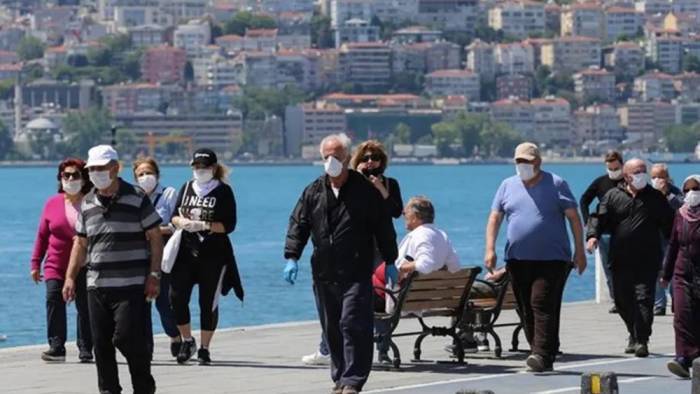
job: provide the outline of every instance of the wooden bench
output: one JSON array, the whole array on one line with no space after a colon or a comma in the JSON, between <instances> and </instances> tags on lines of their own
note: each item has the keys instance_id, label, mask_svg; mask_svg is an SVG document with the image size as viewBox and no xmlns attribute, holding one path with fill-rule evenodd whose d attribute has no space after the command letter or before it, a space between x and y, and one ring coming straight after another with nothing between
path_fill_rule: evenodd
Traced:
<instances>
[{"instance_id":1,"label":"wooden bench","mask_svg":"<svg viewBox=\"0 0 700 394\"><path fill-rule=\"evenodd\" d=\"M457 344L456 351L458 362L464 363L464 351L457 335L457 329L465 316L463 312L468 305L469 292L477 276L481 271L480 267L464 268L454 273L443 270L424 275L415 272L405 279L400 289L396 291L387 290L382 288L395 304L393 311L386 313L375 312L375 321L382 321L386 327L383 331L378 329L375 333L375 342L388 341L393 355L393 366L399 368L401 361L400 353L392 338L402 336L418 336L414 344L414 360L420 360L422 341L428 336L451 336ZM417 318L421 326L421 331L401 333L394 333L400 320L406 318ZM430 326L424 321L428 317L451 317L449 326Z\"/></svg>"},{"instance_id":2,"label":"wooden bench","mask_svg":"<svg viewBox=\"0 0 700 394\"><path fill-rule=\"evenodd\" d=\"M519 334L523 327L516 299L511 284L510 277L506 274L503 280L495 284L491 282L478 279L476 281L491 288L492 293L496 297L480 298L470 298L468 307L464 312L471 314L490 313L490 318L485 322L476 322L464 323L461 328L465 328L474 332L479 332L484 333L493 337L495 343L494 350L495 356L499 358L502 356L502 344L499 335L495 332L495 328L502 327L515 326L511 341L512 347L511 351L518 351L519 340L518 339ZM497 322L502 310L515 310L518 316L518 321L503 323Z\"/></svg>"}]
</instances>

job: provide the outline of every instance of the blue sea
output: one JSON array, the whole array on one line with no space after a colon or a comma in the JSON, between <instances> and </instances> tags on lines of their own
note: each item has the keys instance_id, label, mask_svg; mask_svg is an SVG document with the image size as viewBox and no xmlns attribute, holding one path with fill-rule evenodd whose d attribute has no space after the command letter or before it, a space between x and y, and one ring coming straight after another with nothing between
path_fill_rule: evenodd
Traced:
<instances>
[{"instance_id":1,"label":"blue sea","mask_svg":"<svg viewBox=\"0 0 700 394\"><path fill-rule=\"evenodd\" d=\"M220 327L242 326L315 319L316 315L312 294L309 260L311 245L307 248L302 259L297 283L291 286L282 280L284 239L289 215L303 188L321 173L321 167L307 166L232 167L231 179L238 205L238 224L232 238L246 293L245 303L241 303L232 296L221 298ZM39 216L46 198L56 191L56 168L0 168L0 228L4 234L0 239L0 335L7 335L7 340L0 343L0 347L46 343L44 284L34 285L29 276L31 254ZM389 169L387 174L399 180L404 200L413 195L427 195L436 206L436 223L448 233L464 265L481 265L483 257L484 229L492 198L502 179L513 174L513 165L472 165L468 166L396 166ZM565 178L578 198L593 178L603 173L603 165L563 164L545 165L545 169ZM564 296L567 302L594 298L594 279L593 260L589 258L589 269L581 276L571 274ZM163 167L161 180L164 185L179 186L192 175L189 167ZM688 174L700 172L698 165L679 164L670 166L672 175L679 184ZM75 339L75 312L72 304L69 308L69 340ZM193 311L193 326L198 327L196 291L191 304ZM400 238L405 234L402 219L394 222ZM163 332L154 307L154 332ZM497 251L501 256L505 237L502 230ZM124 170L121 175L128 181L133 180L130 171Z\"/></svg>"}]
</instances>

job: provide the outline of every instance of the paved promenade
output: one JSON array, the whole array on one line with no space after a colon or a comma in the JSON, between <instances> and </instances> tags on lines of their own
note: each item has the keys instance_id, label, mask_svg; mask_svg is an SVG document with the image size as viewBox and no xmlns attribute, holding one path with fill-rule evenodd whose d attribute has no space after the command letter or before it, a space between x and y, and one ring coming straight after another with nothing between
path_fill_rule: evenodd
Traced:
<instances>
[{"instance_id":1,"label":"paved promenade","mask_svg":"<svg viewBox=\"0 0 700 394\"><path fill-rule=\"evenodd\" d=\"M468 356L466 365L425 362L411 364L412 338L401 338L398 342L405 363L400 371L374 370L366 387L367 393L453 393L463 389L492 389L496 394L551 393L579 393L580 374L585 371L614 371L619 373L620 393L690 393L690 381L674 378L666 371L665 364L673 350L672 316L657 317L650 345L651 357L638 359L622 354L626 341L626 333L619 316L607 314L607 306L590 303L565 304L562 313L561 349L565 353L555 372L540 374L524 373L524 361L526 354L505 352L503 359L494 359L492 353L479 353ZM314 321L282 325L224 330L215 335L212 351L213 364L207 368L194 364L179 366L169 357L167 339L157 336L153 370L159 393L328 393L331 385L327 367L306 367L298 361L302 355L312 352L318 344L320 327ZM38 359L44 345L0 350L0 393L97 393L95 364L78 364L75 347L72 343L68 348L68 361L64 364L49 365ZM444 348L446 338L427 338L424 342L423 359L448 361ZM121 362L120 373L125 393L132 393L126 365ZM418 326L417 321L405 320L399 325L405 330L415 330ZM510 329L499 330L509 349ZM503 321L514 321L513 313L504 313Z\"/></svg>"}]
</instances>

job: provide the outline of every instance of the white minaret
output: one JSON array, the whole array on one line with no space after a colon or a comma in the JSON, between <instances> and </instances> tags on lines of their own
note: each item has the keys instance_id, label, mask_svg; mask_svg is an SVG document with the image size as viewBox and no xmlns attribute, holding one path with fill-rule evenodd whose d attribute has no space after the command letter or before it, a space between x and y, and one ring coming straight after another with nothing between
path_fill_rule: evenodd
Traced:
<instances>
[{"instance_id":1,"label":"white minaret","mask_svg":"<svg viewBox=\"0 0 700 394\"><path fill-rule=\"evenodd\" d=\"M21 70L17 76L15 86L14 109L14 116L15 114L14 125L15 128L14 133L14 138L18 137L22 130L22 109L23 105L21 75Z\"/></svg>"}]
</instances>

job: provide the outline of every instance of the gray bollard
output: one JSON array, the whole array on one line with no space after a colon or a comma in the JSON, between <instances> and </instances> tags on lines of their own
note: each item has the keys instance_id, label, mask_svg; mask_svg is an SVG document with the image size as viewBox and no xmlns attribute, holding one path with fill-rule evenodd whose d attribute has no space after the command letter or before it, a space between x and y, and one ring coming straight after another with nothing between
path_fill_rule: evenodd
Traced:
<instances>
[{"instance_id":1,"label":"gray bollard","mask_svg":"<svg viewBox=\"0 0 700 394\"><path fill-rule=\"evenodd\" d=\"M692 366L692 389L691 393L694 394L700 394L700 358L697 358L693 361Z\"/></svg>"},{"instance_id":2,"label":"gray bollard","mask_svg":"<svg viewBox=\"0 0 700 394\"><path fill-rule=\"evenodd\" d=\"M612 372L588 372L581 375L581 394L619 394L619 392L616 374Z\"/></svg>"}]
</instances>

